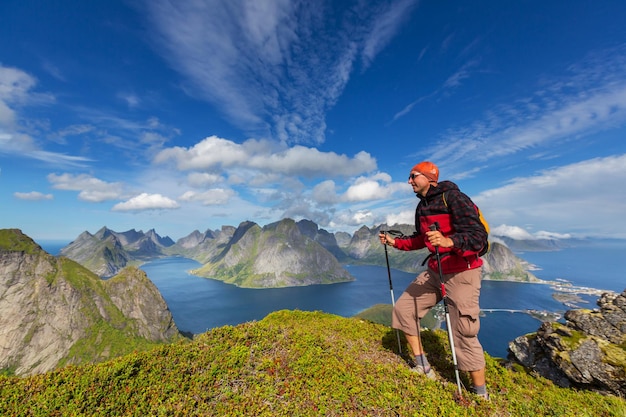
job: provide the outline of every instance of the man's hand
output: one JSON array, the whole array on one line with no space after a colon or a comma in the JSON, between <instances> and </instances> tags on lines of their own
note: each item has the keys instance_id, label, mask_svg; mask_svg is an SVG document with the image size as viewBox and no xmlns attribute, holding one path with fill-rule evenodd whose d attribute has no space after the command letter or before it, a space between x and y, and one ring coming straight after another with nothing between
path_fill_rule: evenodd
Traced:
<instances>
[{"instance_id":1,"label":"man's hand","mask_svg":"<svg viewBox=\"0 0 626 417\"><path fill-rule=\"evenodd\" d=\"M394 246L395 240L395 239L390 236L386 233L381 231L380 233L379 231L379 236L380 240L383 245L387 245Z\"/></svg>"},{"instance_id":2,"label":"man's hand","mask_svg":"<svg viewBox=\"0 0 626 417\"><path fill-rule=\"evenodd\" d=\"M430 231L426 232L426 236L428 240L434 247L438 247L449 248L454 246L454 243L452 239L444 237L439 230Z\"/></svg>"}]
</instances>

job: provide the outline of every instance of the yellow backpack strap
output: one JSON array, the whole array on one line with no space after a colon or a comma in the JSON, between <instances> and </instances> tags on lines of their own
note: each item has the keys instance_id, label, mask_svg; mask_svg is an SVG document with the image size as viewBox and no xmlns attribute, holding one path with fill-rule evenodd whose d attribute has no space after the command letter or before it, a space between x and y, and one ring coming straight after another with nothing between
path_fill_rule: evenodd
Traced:
<instances>
[{"instance_id":1,"label":"yellow backpack strap","mask_svg":"<svg viewBox=\"0 0 626 417\"><path fill-rule=\"evenodd\" d=\"M447 207L448 207L447 202L445 198L445 193L446 192L442 193L442 197L444 205Z\"/></svg>"}]
</instances>

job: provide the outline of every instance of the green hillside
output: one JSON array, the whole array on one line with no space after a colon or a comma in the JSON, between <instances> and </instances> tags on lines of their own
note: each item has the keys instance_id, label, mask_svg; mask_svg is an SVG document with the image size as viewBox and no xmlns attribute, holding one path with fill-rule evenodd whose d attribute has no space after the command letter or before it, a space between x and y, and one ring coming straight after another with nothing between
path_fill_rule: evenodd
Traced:
<instances>
[{"instance_id":1,"label":"green hillside","mask_svg":"<svg viewBox=\"0 0 626 417\"><path fill-rule=\"evenodd\" d=\"M423 342L431 354L431 363L446 381L442 383L426 379L410 371L402 359L393 352L396 337L388 327L357 318L348 319L320 312L278 311L257 322L216 328L189 342L158 346L149 351L135 353L100 364L67 367L45 374L26 378L0 377L0 415L17 416L347 416L625 416L626 404L623 399L586 392L558 388L548 381L530 376L524 372L508 370L492 358L488 358L488 375L492 398L490 402L485 402L470 394L465 394L470 405L457 405L453 399L455 388L453 372L447 354L445 332L424 332Z\"/></svg>"},{"instance_id":2,"label":"green hillside","mask_svg":"<svg viewBox=\"0 0 626 417\"><path fill-rule=\"evenodd\" d=\"M42 250L40 246L35 243L32 239L25 239L25 237L19 229L0 229L0 251L23 252L27 254L35 254Z\"/></svg>"}]
</instances>

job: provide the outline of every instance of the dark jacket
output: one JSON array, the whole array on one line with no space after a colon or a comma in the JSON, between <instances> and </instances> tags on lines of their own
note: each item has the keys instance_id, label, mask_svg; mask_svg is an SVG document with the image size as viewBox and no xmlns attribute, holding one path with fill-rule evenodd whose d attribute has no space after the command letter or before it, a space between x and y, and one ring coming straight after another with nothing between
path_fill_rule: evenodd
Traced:
<instances>
[{"instance_id":1,"label":"dark jacket","mask_svg":"<svg viewBox=\"0 0 626 417\"><path fill-rule=\"evenodd\" d=\"M426 196L416 195L420 200L415 212L415 225L416 233L408 238L397 238L394 246L401 250L414 250L427 247L432 254L436 251L428 241L425 234L433 223L437 222L441 233L446 237L451 238L454 243L452 248L439 248L441 256L442 269L444 274L459 272L480 267L483 263L478 254L487 243L487 232L480 220L476 206L469 197L460 191L457 185L449 181L442 181L436 186L430 186ZM437 260L433 255L428 261L428 267L438 272Z\"/></svg>"}]
</instances>

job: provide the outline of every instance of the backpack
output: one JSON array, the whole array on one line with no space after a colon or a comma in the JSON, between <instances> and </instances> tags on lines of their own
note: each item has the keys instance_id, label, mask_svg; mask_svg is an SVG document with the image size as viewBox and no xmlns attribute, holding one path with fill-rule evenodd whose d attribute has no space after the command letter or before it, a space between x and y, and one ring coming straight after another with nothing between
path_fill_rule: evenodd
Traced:
<instances>
[{"instance_id":1,"label":"backpack","mask_svg":"<svg viewBox=\"0 0 626 417\"><path fill-rule=\"evenodd\" d=\"M480 221L483 226L488 234L489 234L490 228L489 230L489 225L478 206L472 201L472 203L477 212ZM480 250L479 255L481 257L485 255L489 252L490 248L490 243L488 239L487 242L485 246ZM444 205L448 208L447 202L445 198L445 193L442 193L442 197Z\"/></svg>"}]
</instances>

